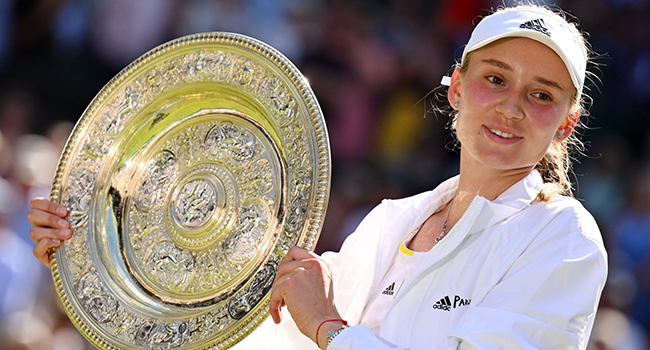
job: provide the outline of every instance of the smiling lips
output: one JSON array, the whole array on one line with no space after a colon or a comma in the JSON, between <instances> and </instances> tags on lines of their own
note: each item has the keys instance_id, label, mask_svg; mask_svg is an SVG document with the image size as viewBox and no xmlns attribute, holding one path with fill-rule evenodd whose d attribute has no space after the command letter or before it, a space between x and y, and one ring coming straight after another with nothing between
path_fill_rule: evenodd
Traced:
<instances>
[{"instance_id":1,"label":"smiling lips","mask_svg":"<svg viewBox=\"0 0 650 350\"><path fill-rule=\"evenodd\" d=\"M497 129L489 128L488 128L491 132L503 138L511 139L516 137L514 134L502 131Z\"/></svg>"}]
</instances>

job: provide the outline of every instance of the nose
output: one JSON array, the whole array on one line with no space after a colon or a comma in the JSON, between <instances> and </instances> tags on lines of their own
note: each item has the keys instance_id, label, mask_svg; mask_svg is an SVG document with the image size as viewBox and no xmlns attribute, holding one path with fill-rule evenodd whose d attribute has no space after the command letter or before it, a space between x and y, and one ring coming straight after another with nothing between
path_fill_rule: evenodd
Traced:
<instances>
[{"instance_id":1,"label":"nose","mask_svg":"<svg viewBox=\"0 0 650 350\"><path fill-rule=\"evenodd\" d=\"M523 119L525 115L523 109L524 98L518 92L513 90L508 92L503 95L501 100L496 106L496 111L505 117L509 119Z\"/></svg>"}]
</instances>

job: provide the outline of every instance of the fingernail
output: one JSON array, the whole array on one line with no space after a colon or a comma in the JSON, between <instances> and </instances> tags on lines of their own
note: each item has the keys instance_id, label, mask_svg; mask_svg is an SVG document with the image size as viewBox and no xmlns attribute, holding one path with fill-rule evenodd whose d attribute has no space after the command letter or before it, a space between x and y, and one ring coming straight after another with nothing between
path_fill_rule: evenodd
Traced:
<instances>
[{"instance_id":1,"label":"fingernail","mask_svg":"<svg viewBox=\"0 0 650 350\"><path fill-rule=\"evenodd\" d=\"M63 216L67 215L67 209L66 209L63 207L58 207L56 211L56 212L59 216Z\"/></svg>"},{"instance_id":2,"label":"fingernail","mask_svg":"<svg viewBox=\"0 0 650 350\"><path fill-rule=\"evenodd\" d=\"M67 221L63 219L62 219L58 220L59 227L60 226L65 227L69 227L69 225Z\"/></svg>"},{"instance_id":3,"label":"fingernail","mask_svg":"<svg viewBox=\"0 0 650 350\"><path fill-rule=\"evenodd\" d=\"M67 229L62 229L59 233L59 237L66 239L70 237L71 235L71 230Z\"/></svg>"}]
</instances>

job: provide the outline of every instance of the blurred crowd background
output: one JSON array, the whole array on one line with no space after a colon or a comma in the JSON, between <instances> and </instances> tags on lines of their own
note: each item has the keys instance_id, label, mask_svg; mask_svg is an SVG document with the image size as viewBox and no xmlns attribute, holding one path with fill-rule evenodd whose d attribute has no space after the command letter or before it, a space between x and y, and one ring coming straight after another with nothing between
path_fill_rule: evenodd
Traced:
<instances>
[{"instance_id":1,"label":"blurred crowd background","mask_svg":"<svg viewBox=\"0 0 650 350\"><path fill-rule=\"evenodd\" d=\"M291 59L309 80L323 110L329 130L334 165L329 209L317 251L335 250L366 213L383 198L398 198L433 188L440 182L458 171L458 153L448 129L448 116L436 112L439 81L450 71L479 16L505 2L487 0L0 0L0 350L79 350L92 348L68 321L54 290L50 272L34 259L26 214L31 197L47 196L59 155L75 123L97 92L122 68L145 52L166 41L187 34L209 31L229 31L245 34L269 43ZM596 56L592 66L588 128L581 130L588 149L577 156L574 177L577 196L598 220L610 255L610 272L589 349L650 349L650 140L650 0L562 0L548 5L557 5L579 19L580 29L587 31Z\"/></svg>"}]
</instances>

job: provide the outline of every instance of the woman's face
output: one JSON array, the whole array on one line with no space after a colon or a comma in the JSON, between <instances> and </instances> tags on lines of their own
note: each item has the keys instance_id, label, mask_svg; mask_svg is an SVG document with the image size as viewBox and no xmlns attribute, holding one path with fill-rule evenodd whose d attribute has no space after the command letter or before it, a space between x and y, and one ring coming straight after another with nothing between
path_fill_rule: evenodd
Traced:
<instances>
[{"instance_id":1,"label":"woman's face","mask_svg":"<svg viewBox=\"0 0 650 350\"><path fill-rule=\"evenodd\" d=\"M453 77L448 97L452 105L456 102L460 103L456 129L461 145L461 156L478 164L499 170L532 169L543 156L551 143L558 141L555 136L560 132L563 140L572 130L562 125L572 112L574 89L568 70L558 55L545 45L529 38L507 38L498 40L480 49L473 51L467 69Z\"/></svg>"}]
</instances>

